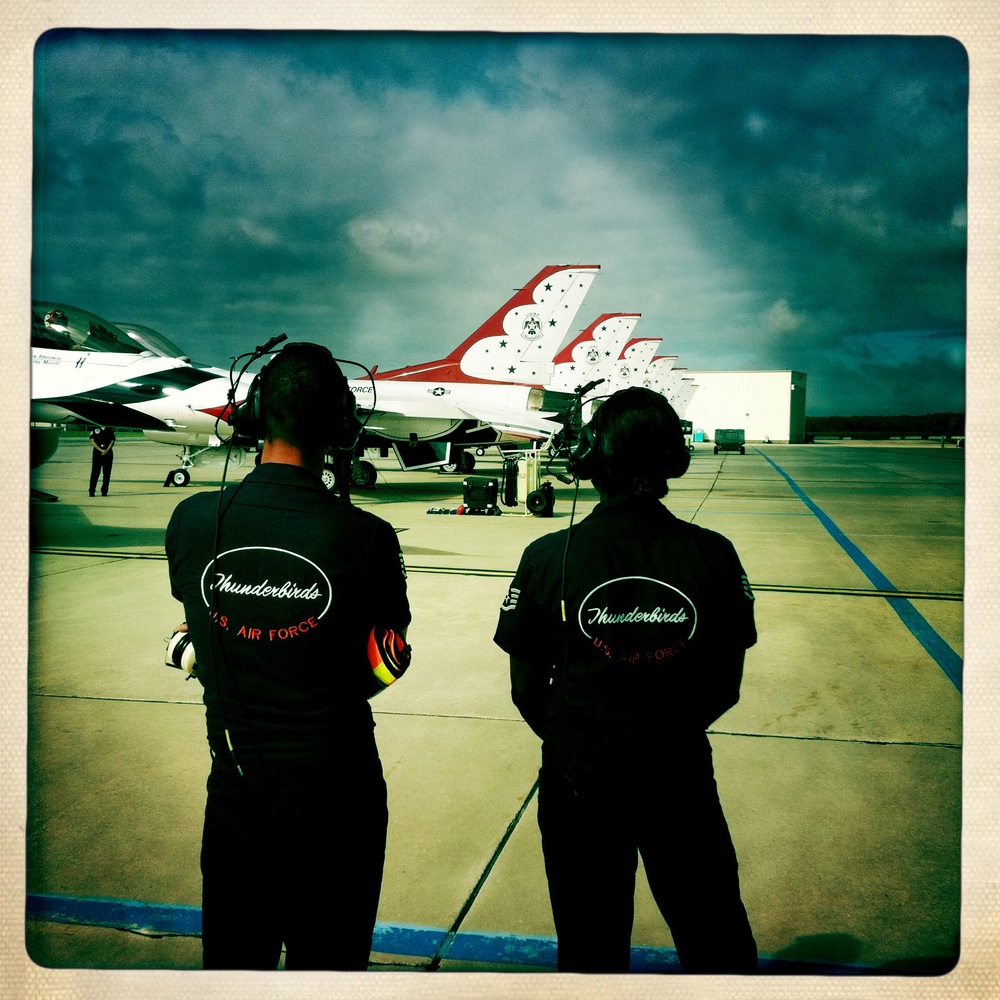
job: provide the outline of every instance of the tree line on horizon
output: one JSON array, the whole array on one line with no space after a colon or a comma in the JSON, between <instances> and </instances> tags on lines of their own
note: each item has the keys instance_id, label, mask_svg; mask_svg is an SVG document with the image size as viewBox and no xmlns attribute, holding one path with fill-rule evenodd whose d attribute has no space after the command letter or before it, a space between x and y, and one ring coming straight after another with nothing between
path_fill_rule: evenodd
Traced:
<instances>
[{"instance_id":1,"label":"tree line on horizon","mask_svg":"<svg viewBox=\"0 0 1000 1000\"><path fill-rule=\"evenodd\" d=\"M885 437L905 437L909 436L938 437L944 436L950 438L965 435L965 413L948 412L917 415L863 415L841 416L805 416L805 432L807 436L846 434Z\"/></svg>"}]
</instances>

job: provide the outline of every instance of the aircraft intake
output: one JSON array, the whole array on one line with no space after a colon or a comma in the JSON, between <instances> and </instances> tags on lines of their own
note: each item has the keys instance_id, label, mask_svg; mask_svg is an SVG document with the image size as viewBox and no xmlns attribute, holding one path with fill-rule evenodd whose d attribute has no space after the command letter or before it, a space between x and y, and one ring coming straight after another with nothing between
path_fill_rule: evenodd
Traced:
<instances>
[{"instance_id":1,"label":"aircraft intake","mask_svg":"<svg viewBox=\"0 0 1000 1000\"><path fill-rule=\"evenodd\" d=\"M529 410L557 413L560 417L565 417L570 408L576 400L576 394L533 387L529 392L527 405Z\"/></svg>"}]
</instances>

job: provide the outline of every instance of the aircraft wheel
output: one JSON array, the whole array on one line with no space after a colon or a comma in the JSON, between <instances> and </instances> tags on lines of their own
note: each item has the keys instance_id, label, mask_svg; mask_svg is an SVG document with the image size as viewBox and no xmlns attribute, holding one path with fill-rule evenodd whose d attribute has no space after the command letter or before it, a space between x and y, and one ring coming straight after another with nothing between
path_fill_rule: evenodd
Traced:
<instances>
[{"instance_id":1,"label":"aircraft wheel","mask_svg":"<svg viewBox=\"0 0 1000 1000\"><path fill-rule=\"evenodd\" d=\"M439 467L439 472L447 474L455 473L459 471L459 464L456 462L450 462Z\"/></svg>"},{"instance_id":2,"label":"aircraft wheel","mask_svg":"<svg viewBox=\"0 0 1000 1000\"><path fill-rule=\"evenodd\" d=\"M190 474L184 467L171 471L168 477L169 484L178 487L184 487L188 485L190 481Z\"/></svg>"},{"instance_id":3,"label":"aircraft wheel","mask_svg":"<svg viewBox=\"0 0 1000 1000\"><path fill-rule=\"evenodd\" d=\"M476 464L474 456L468 452L462 451L459 463L460 472L464 473L468 473L473 471Z\"/></svg>"},{"instance_id":4,"label":"aircraft wheel","mask_svg":"<svg viewBox=\"0 0 1000 1000\"><path fill-rule=\"evenodd\" d=\"M325 463L321 475L322 481L325 487L329 490L335 489L336 481L335 467L329 463Z\"/></svg>"},{"instance_id":5,"label":"aircraft wheel","mask_svg":"<svg viewBox=\"0 0 1000 1000\"><path fill-rule=\"evenodd\" d=\"M373 464L367 461L359 461L352 464L351 480L354 486L364 489L370 489L375 486L377 478L377 469Z\"/></svg>"}]
</instances>

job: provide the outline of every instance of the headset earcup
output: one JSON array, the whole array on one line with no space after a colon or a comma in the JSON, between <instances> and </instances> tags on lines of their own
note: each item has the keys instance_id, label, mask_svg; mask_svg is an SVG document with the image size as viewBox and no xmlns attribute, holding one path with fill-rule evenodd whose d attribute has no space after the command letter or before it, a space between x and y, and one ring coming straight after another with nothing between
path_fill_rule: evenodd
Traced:
<instances>
[{"instance_id":1,"label":"headset earcup","mask_svg":"<svg viewBox=\"0 0 1000 1000\"><path fill-rule=\"evenodd\" d=\"M190 675L195 673L197 667L196 656L192 638L188 631L175 631L168 642L165 659L165 665L180 669Z\"/></svg>"},{"instance_id":2,"label":"headset earcup","mask_svg":"<svg viewBox=\"0 0 1000 1000\"><path fill-rule=\"evenodd\" d=\"M248 439L259 440L264 436L264 429L260 404L260 382L261 376L259 372L253 379L244 402L234 407L231 414L230 423L237 435Z\"/></svg>"},{"instance_id":3,"label":"headset earcup","mask_svg":"<svg viewBox=\"0 0 1000 1000\"><path fill-rule=\"evenodd\" d=\"M346 449L353 449L357 442L363 426L361 421L357 414L356 398L345 378L343 388L342 416L339 437L339 445Z\"/></svg>"},{"instance_id":4,"label":"headset earcup","mask_svg":"<svg viewBox=\"0 0 1000 1000\"><path fill-rule=\"evenodd\" d=\"M682 477L687 471L690 465L691 455L684 443L682 436L679 442L674 448L674 453L671 457L671 461L666 470L666 478L673 479Z\"/></svg>"},{"instance_id":5,"label":"headset earcup","mask_svg":"<svg viewBox=\"0 0 1000 1000\"><path fill-rule=\"evenodd\" d=\"M579 479L592 479L597 464L596 439L592 421L581 428L579 441L569 456L567 463L567 468L570 474Z\"/></svg>"}]
</instances>

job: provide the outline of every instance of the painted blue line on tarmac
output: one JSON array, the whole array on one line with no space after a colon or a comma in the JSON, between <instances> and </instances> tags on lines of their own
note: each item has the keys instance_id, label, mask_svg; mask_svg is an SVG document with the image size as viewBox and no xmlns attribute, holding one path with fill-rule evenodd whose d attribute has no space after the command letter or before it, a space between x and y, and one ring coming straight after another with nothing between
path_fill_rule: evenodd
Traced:
<instances>
[{"instance_id":1,"label":"painted blue line on tarmac","mask_svg":"<svg viewBox=\"0 0 1000 1000\"><path fill-rule=\"evenodd\" d=\"M26 913L28 917L56 922L118 928L150 934L198 936L201 932L201 909L196 907L99 898L80 898L49 894L32 894L27 897ZM441 961L554 969L557 963L557 941L550 937L493 933L458 932ZM447 935L444 929L378 922L375 927L372 949L375 954L428 960L437 953ZM674 949L634 947L632 951L631 972L680 972L680 967Z\"/></svg>"},{"instance_id":2,"label":"painted blue line on tarmac","mask_svg":"<svg viewBox=\"0 0 1000 1000\"><path fill-rule=\"evenodd\" d=\"M201 909L196 907L167 904L154 904L128 900L97 898L81 898L49 894L28 894L26 901L26 917L62 923L76 923L98 926L116 927L138 932L183 935L199 935L201 931Z\"/></svg>"},{"instance_id":3,"label":"painted blue line on tarmac","mask_svg":"<svg viewBox=\"0 0 1000 1000\"><path fill-rule=\"evenodd\" d=\"M54 894L29 894L26 899L26 917L60 923L115 928L153 935L200 936L202 927L200 907L104 898L83 898ZM447 960L496 964L526 965L554 969L556 965L556 944L554 939L504 934L481 934L460 932L443 958ZM445 929L378 922L373 933L373 953L430 960L438 952L447 936ZM640 964L645 968L653 962L648 949L637 949ZM664 968L671 967L671 957L660 956L659 965Z\"/></svg>"},{"instance_id":4,"label":"painted blue line on tarmac","mask_svg":"<svg viewBox=\"0 0 1000 1000\"><path fill-rule=\"evenodd\" d=\"M493 965L515 965L554 969L556 965L556 942L554 938L500 933L483 933L459 932L455 936L448 951L442 957L442 962L452 961L475 962Z\"/></svg>"},{"instance_id":5,"label":"painted blue line on tarmac","mask_svg":"<svg viewBox=\"0 0 1000 1000\"><path fill-rule=\"evenodd\" d=\"M433 928L377 922L373 934L372 952L390 955L430 958L435 955L441 947L447 932L442 928Z\"/></svg>"},{"instance_id":6,"label":"painted blue line on tarmac","mask_svg":"<svg viewBox=\"0 0 1000 1000\"><path fill-rule=\"evenodd\" d=\"M889 596L886 600L909 630L961 693L962 687L963 661L906 598ZM754 449L766 459L785 480L793 491L803 502L878 590L893 591L898 590L860 549L781 467L759 449Z\"/></svg>"},{"instance_id":7,"label":"painted blue line on tarmac","mask_svg":"<svg viewBox=\"0 0 1000 1000\"><path fill-rule=\"evenodd\" d=\"M494 933L459 932L442 960L494 965L557 969L557 940L551 937ZM681 973L681 968L675 949L633 946L631 950L630 971L636 973Z\"/></svg>"},{"instance_id":8,"label":"painted blue line on tarmac","mask_svg":"<svg viewBox=\"0 0 1000 1000\"><path fill-rule=\"evenodd\" d=\"M26 917L60 923L115 928L155 935L201 936L201 911L199 907L104 898L82 898L53 894L29 894L26 899ZM458 932L442 960L496 966L526 967L555 970L557 953L555 938L499 933ZM378 922L375 928L372 950L375 954L428 960L437 953L447 933L444 929ZM871 975L882 970L856 965L760 958L760 971L765 974L838 975ZM679 973L681 969L675 949L632 946L630 971L634 973ZM899 975L909 974L905 968L892 970Z\"/></svg>"}]
</instances>

